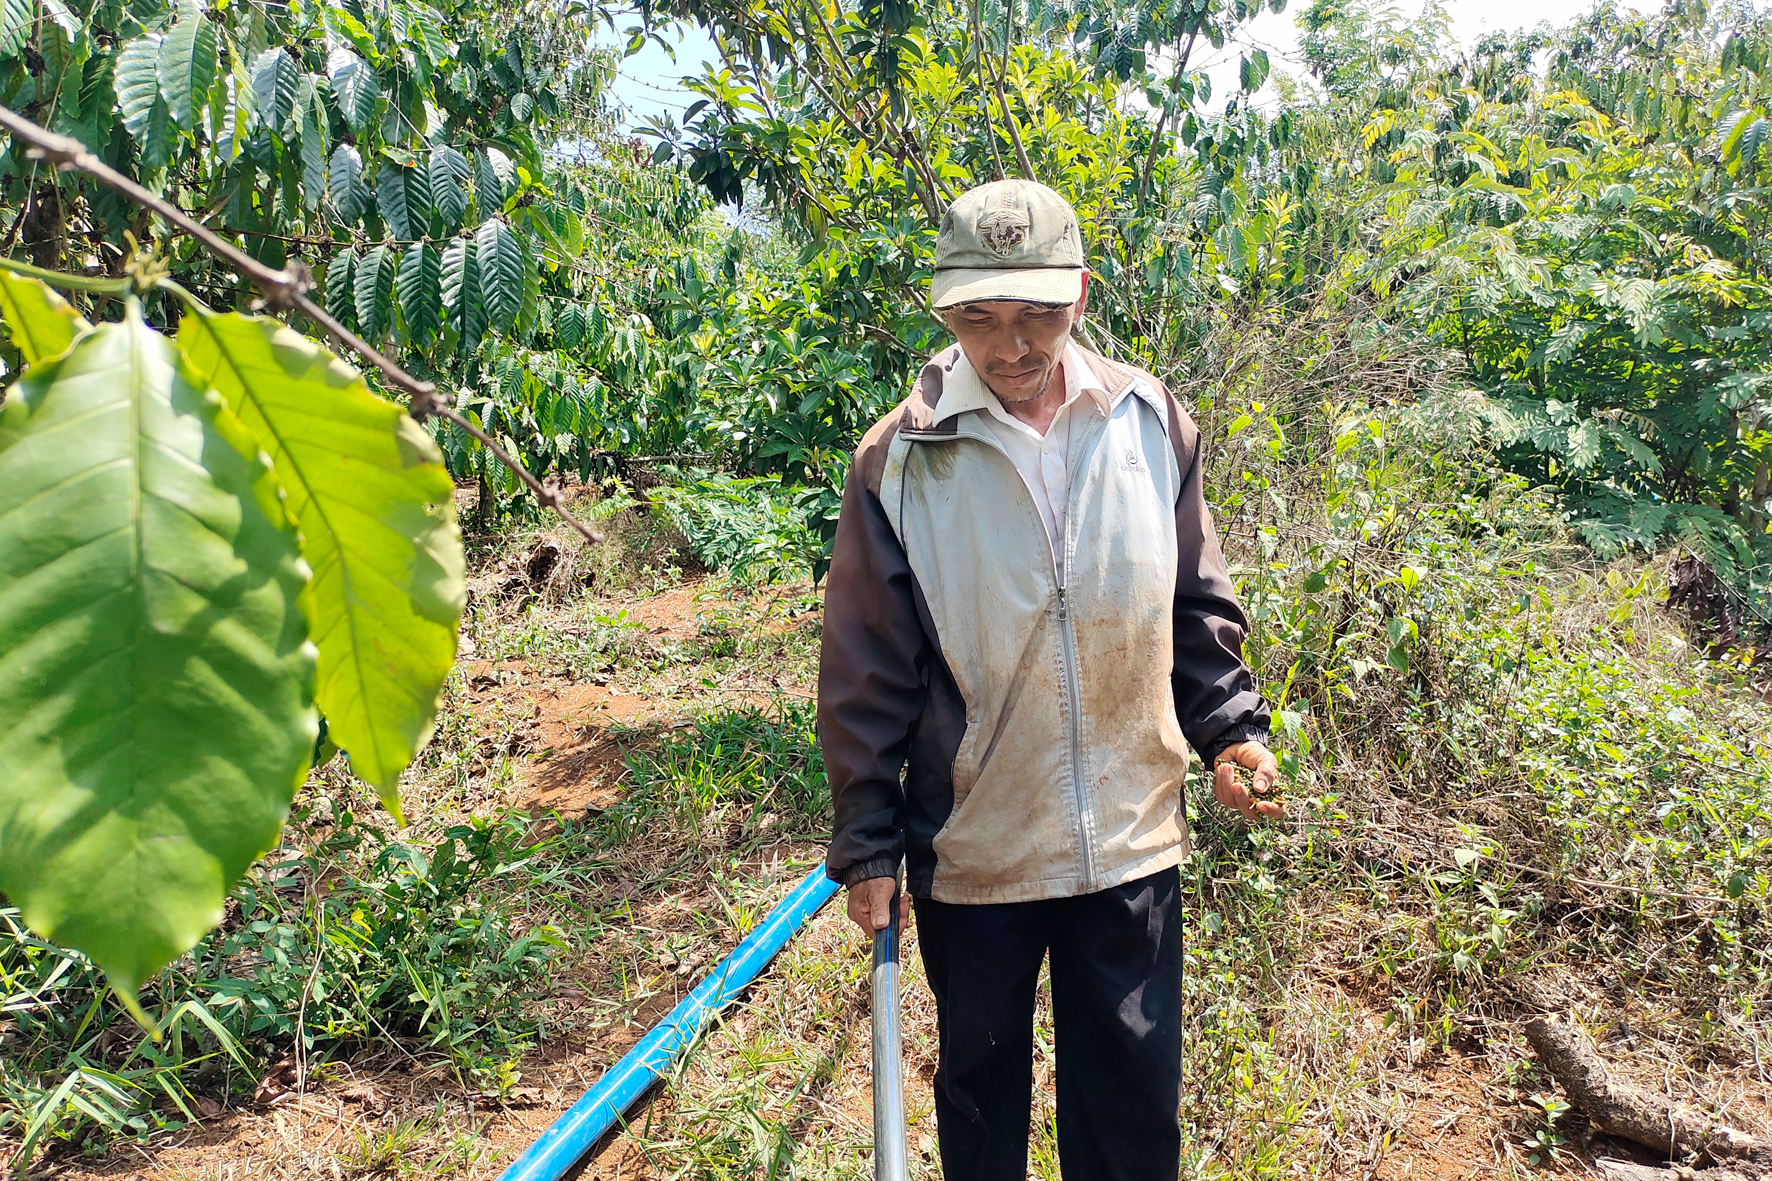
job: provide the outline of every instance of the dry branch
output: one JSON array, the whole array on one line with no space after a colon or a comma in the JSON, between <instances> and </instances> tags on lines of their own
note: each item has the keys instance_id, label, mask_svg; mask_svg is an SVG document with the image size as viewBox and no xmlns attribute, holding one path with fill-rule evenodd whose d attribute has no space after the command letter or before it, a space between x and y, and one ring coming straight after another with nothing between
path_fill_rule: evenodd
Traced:
<instances>
[{"instance_id":1,"label":"dry branch","mask_svg":"<svg viewBox=\"0 0 1772 1181\"><path fill-rule=\"evenodd\" d=\"M27 156L45 161L57 169L79 171L161 217L165 222L194 238L211 253L250 279L272 311L297 310L381 373L387 384L408 394L410 414L418 419L434 414L453 423L474 438L531 489L540 504L552 509L589 542L598 543L604 538L566 511L558 486L539 480L477 425L454 410L433 383L416 378L337 321L305 294L313 285L305 267L274 269L243 252L182 210L113 169L74 138L51 132L7 107L0 105L0 125L28 146Z\"/></svg>"},{"instance_id":2,"label":"dry branch","mask_svg":"<svg viewBox=\"0 0 1772 1181\"><path fill-rule=\"evenodd\" d=\"M1762 1175L1757 1168L1746 1172L1733 1168L1697 1170L1689 1167L1659 1167L1603 1158L1595 1161L1595 1166L1607 1181L1756 1181Z\"/></svg>"},{"instance_id":3,"label":"dry branch","mask_svg":"<svg viewBox=\"0 0 1772 1181\"><path fill-rule=\"evenodd\" d=\"M1772 1145L1716 1123L1700 1112L1611 1076L1606 1063L1584 1033L1553 1017L1541 1016L1528 1021L1523 1031L1543 1064L1573 1102L1602 1132L1634 1142L1677 1160L1700 1152L1714 1159L1759 1163L1772 1162ZM1721 1173L1707 1173L1707 1177L1722 1181ZM1756 1167L1748 1176L1762 1175Z\"/></svg>"}]
</instances>

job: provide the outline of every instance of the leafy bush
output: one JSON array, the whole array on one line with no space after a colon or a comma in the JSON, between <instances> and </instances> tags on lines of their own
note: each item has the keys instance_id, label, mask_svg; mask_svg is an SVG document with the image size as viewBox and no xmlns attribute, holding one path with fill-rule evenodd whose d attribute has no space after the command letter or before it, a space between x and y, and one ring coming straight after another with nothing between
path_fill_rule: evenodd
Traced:
<instances>
[{"instance_id":1,"label":"leafy bush","mask_svg":"<svg viewBox=\"0 0 1772 1181\"><path fill-rule=\"evenodd\" d=\"M239 891L239 916L211 943L218 974L206 982L211 1010L259 1041L300 1037L306 1045L327 1048L394 1037L417 1040L477 1076L492 1077L498 1065L526 1047L533 1028L522 1007L564 944L551 927L519 928L506 903L482 906L482 897L501 894L501 879L526 871L533 849L523 844L529 826L515 815L447 828L428 850L392 840L343 810L326 839L299 857L264 866L258 882ZM320 876L342 861L360 863L358 874L324 880ZM278 884L290 880L315 886L291 900Z\"/></svg>"},{"instance_id":2,"label":"leafy bush","mask_svg":"<svg viewBox=\"0 0 1772 1181\"><path fill-rule=\"evenodd\" d=\"M692 477L679 484L666 484L649 492L656 514L684 536L691 552L708 570L724 572L743 582L772 581L822 570L825 548L824 538L808 524L808 507L822 504L817 490L792 489L778 477L739 477L717 473Z\"/></svg>"},{"instance_id":3,"label":"leafy bush","mask_svg":"<svg viewBox=\"0 0 1772 1181\"><path fill-rule=\"evenodd\" d=\"M530 870L527 822L512 816L448 828L427 848L390 840L380 829L322 803L297 818L328 834L307 851L269 858L235 892L225 924L147 985L143 1001L155 1017L156 1042L129 1018L86 957L33 938L10 910L0 910L0 978L6 982L4 1055L0 1057L0 1132L29 1142L78 1141L97 1129L113 1135L139 1136L193 1119L198 1096L247 1097L266 1064L299 1048L310 1070L330 1056L391 1040L442 1056L478 1086L496 1085L531 1041L535 1026L525 1007L545 986L564 940L549 926L525 927L513 910L520 893L505 884Z\"/></svg>"}]
</instances>

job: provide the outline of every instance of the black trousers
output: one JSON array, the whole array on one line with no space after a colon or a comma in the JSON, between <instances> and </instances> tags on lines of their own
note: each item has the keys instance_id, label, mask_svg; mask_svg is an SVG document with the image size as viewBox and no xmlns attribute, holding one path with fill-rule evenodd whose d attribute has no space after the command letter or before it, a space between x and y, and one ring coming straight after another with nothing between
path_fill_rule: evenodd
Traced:
<instances>
[{"instance_id":1,"label":"black trousers","mask_svg":"<svg viewBox=\"0 0 1772 1181\"><path fill-rule=\"evenodd\" d=\"M944 1181L1025 1181L1032 1096L1033 1016L1041 960L1050 952L1057 1081L1057 1135L1064 1181L1177 1181L1180 1157L1182 919L1177 870L1171 869L1113 889L1080 897L1025 903L962 905L919 899L914 902L919 947L938 1011L939 1057L934 1094Z\"/></svg>"}]
</instances>

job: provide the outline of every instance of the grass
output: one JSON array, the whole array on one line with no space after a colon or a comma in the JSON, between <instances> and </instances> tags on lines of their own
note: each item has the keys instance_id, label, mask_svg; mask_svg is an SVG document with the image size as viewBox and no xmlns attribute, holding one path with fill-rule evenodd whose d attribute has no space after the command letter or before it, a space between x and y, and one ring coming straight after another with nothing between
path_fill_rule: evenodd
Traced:
<instances>
[{"instance_id":1,"label":"grass","mask_svg":"<svg viewBox=\"0 0 1772 1181\"><path fill-rule=\"evenodd\" d=\"M1602 1150L1560 1101L1515 1030L1521 1016L1554 1008L1593 1029L1616 1067L1748 1128L1764 1126L1772 835L1772 713L1738 653L1719 658L1664 609L1664 561L1598 564L1564 539L1545 502L1459 443L1456 404L1306 400L1281 369L1254 365L1241 416L1222 415L1212 480L1227 549L1255 626L1248 652L1274 702L1292 811L1286 823L1252 830L1188 787L1197 854L1188 862L1184 1178L1518 1176L1570 1170ZM6 1024L0 1026L0 1136L15 1152L32 1129L44 1160L114 1170L121 1138L194 1177L244 1150L230 1133L175 1151L167 1138L219 1105L250 1113L258 1081L295 1054L327 1095L372 1078L398 1099L324 1126L342 1170L359 1176L491 1176L735 943L819 857L830 805L808 693L816 667L817 601L804 585L684 579L691 554L628 520L631 507L605 516L617 547L588 552L526 524L482 542L468 629L475 651L450 679L436 737L405 784L413 825L396 832L337 764L315 774L281 849L238 892L222 931L166 973L149 999L178 1034L157 1045L139 1037L79 958L0 928ZM848 1178L867 1172L870 1135L865 947L829 907L685 1060L586 1176ZM934 1177L933 1016L911 938L904 993L913 1176ZM1049 1039L1037 1047L1032 1176L1056 1179ZM564 549L545 585L507 585L513 571L547 539ZM296 1167L292 1142L252 1150L265 1171Z\"/></svg>"}]
</instances>

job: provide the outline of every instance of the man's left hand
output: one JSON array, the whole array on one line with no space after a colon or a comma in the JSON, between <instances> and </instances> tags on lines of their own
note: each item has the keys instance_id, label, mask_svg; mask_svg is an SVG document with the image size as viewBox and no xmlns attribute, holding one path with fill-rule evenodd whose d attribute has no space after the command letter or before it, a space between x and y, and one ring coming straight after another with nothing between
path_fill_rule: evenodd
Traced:
<instances>
[{"instance_id":1,"label":"man's left hand","mask_svg":"<svg viewBox=\"0 0 1772 1181\"><path fill-rule=\"evenodd\" d=\"M1250 820L1284 818L1285 805L1276 792L1279 776L1277 760L1267 747L1257 742L1243 741L1226 748L1217 758L1214 774L1214 796L1220 804L1234 809ZM1253 771L1253 784L1246 789L1240 781L1238 766Z\"/></svg>"}]
</instances>

